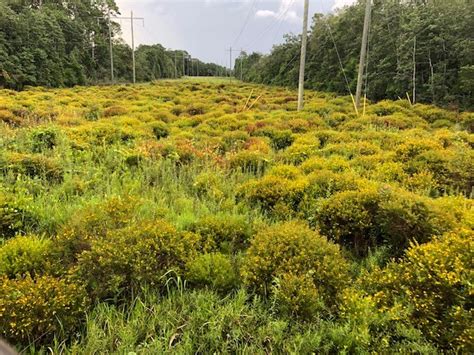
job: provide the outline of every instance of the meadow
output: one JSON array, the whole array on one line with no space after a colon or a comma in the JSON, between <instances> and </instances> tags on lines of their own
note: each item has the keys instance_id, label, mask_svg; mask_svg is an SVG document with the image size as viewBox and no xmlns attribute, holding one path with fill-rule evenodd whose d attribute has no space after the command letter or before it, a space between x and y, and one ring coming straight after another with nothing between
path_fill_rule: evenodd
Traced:
<instances>
[{"instance_id":1,"label":"meadow","mask_svg":"<svg viewBox=\"0 0 474 355\"><path fill-rule=\"evenodd\" d=\"M404 100L369 103L355 114L351 98L308 90L304 111L296 112L296 90L243 83L226 79L187 79L146 84L62 89L30 88L21 92L0 90L0 335L25 353L103 354L214 353L470 353L474 352L473 299L474 222L473 205L474 151L474 113L450 111Z\"/></svg>"}]
</instances>

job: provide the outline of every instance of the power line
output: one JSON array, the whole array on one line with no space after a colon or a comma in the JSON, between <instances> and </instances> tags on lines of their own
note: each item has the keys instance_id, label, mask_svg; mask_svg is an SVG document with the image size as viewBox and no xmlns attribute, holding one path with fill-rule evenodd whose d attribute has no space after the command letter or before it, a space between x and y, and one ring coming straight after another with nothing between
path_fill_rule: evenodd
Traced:
<instances>
[{"instance_id":1,"label":"power line","mask_svg":"<svg viewBox=\"0 0 474 355\"><path fill-rule=\"evenodd\" d=\"M252 46L257 42L274 26L284 19L285 16L288 12L292 6L294 4L295 0L291 0L291 1L284 10L279 13L274 19L259 35L254 37L255 38L244 47L249 48Z\"/></svg>"},{"instance_id":2,"label":"power line","mask_svg":"<svg viewBox=\"0 0 474 355\"><path fill-rule=\"evenodd\" d=\"M233 46L235 46L246 28L253 10L256 4L257 0L253 0L251 7L250 6L248 14L240 31L233 43Z\"/></svg>"}]
</instances>

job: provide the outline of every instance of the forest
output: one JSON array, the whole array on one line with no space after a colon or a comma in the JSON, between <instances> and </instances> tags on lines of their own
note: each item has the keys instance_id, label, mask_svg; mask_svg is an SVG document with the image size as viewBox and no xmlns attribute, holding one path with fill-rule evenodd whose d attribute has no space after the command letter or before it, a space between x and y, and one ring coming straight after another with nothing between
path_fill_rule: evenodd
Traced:
<instances>
[{"instance_id":1,"label":"forest","mask_svg":"<svg viewBox=\"0 0 474 355\"><path fill-rule=\"evenodd\" d=\"M109 10L112 17L120 14L114 0L100 1L68 0L0 0L0 88L21 89L28 86L65 87L110 82L109 26L108 22ZM195 58L191 59L187 51L166 49L160 44L141 45L136 48L137 81L150 81L162 78L176 78L184 75L211 76L227 73L227 69L212 63L205 63ZM115 78L120 82L130 82L132 78L132 49L120 37L120 24L112 20L110 27L113 39L114 67Z\"/></svg>"},{"instance_id":2,"label":"forest","mask_svg":"<svg viewBox=\"0 0 474 355\"><path fill-rule=\"evenodd\" d=\"M373 5L364 90L370 100L406 98L407 92L413 102L422 102L464 109L474 109L474 2L467 0L449 0L445 1L425 0L374 0ZM312 90L330 91L345 95L355 92L364 14L365 1L360 0L356 4L327 15L315 14L309 38L306 74L306 86ZM297 87L301 37L287 34L285 43L275 46L269 56L256 53L244 54L237 59L234 69L235 76L240 78L242 72L243 80L259 83ZM413 86L417 91L413 99Z\"/></svg>"}]
</instances>

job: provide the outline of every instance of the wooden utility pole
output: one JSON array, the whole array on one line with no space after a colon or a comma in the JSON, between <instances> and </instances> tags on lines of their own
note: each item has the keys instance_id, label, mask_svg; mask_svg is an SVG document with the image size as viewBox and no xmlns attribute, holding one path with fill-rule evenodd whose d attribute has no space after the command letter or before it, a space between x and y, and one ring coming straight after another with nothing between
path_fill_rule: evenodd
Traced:
<instances>
[{"instance_id":1,"label":"wooden utility pole","mask_svg":"<svg viewBox=\"0 0 474 355\"><path fill-rule=\"evenodd\" d=\"M185 69L185 56L184 52L182 52L183 58L182 66L183 72L182 70L183 74L183 77L186 76Z\"/></svg>"},{"instance_id":2,"label":"wooden utility pole","mask_svg":"<svg viewBox=\"0 0 474 355\"><path fill-rule=\"evenodd\" d=\"M232 82L232 51L233 51L232 47L230 47L229 52L230 57L229 66L230 71L229 72L229 77Z\"/></svg>"},{"instance_id":3,"label":"wooden utility pole","mask_svg":"<svg viewBox=\"0 0 474 355\"><path fill-rule=\"evenodd\" d=\"M109 8L108 15L108 20L109 44L110 62L111 78L111 82L114 83L114 67L113 50L112 35L110 10Z\"/></svg>"},{"instance_id":4,"label":"wooden utility pole","mask_svg":"<svg viewBox=\"0 0 474 355\"><path fill-rule=\"evenodd\" d=\"M412 103L415 104L416 102L416 34L414 38L413 51L413 67L412 86Z\"/></svg>"},{"instance_id":5,"label":"wooden utility pole","mask_svg":"<svg viewBox=\"0 0 474 355\"><path fill-rule=\"evenodd\" d=\"M136 83L136 71L135 56L134 25L134 21L137 20L141 20L144 26L144 18L138 17L134 17L133 12L132 10L131 12L131 16L129 17L112 17L115 19L126 20L130 20L131 22L132 52L132 79L133 83ZM110 31L110 11L109 13L109 33ZM112 49L112 41L110 45ZM112 65L113 67L113 62Z\"/></svg>"},{"instance_id":6,"label":"wooden utility pole","mask_svg":"<svg viewBox=\"0 0 474 355\"><path fill-rule=\"evenodd\" d=\"M304 104L304 86L305 66L306 56L307 38L308 18L309 4L309 0L305 0L304 6L303 29L302 34L301 55L300 62L299 79L298 102L298 111L302 111Z\"/></svg>"},{"instance_id":7,"label":"wooden utility pole","mask_svg":"<svg viewBox=\"0 0 474 355\"><path fill-rule=\"evenodd\" d=\"M133 75L132 75L134 85L136 82L136 72L135 53L134 32L134 22L133 11L131 11L131 17L130 15L131 24L131 28L132 46L132 67Z\"/></svg>"},{"instance_id":8,"label":"wooden utility pole","mask_svg":"<svg viewBox=\"0 0 474 355\"><path fill-rule=\"evenodd\" d=\"M240 80L243 81L243 49L241 49L240 54Z\"/></svg>"},{"instance_id":9,"label":"wooden utility pole","mask_svg":"<svg viewBox=\"0 0 474 355\"><path fill-rule=\"evenodd\" d=\"M358 73L357 87L356 92L356 106L360 108L360 103L362 91L363 75L364 75L366 55L367 53L367 46L369 29L370 25L371 15L371 0L366 0L366 4L364 22L362 41L361 48L359 64Z\"/></svg>"},{"instance_id":10,"label":"wooden utility pole","mask_svg":"<svg viewBox=\"0 0 474 355\"><path fill-rule=\"evenodd\" d=\"M178 76L177 69L177 53L175 50L174 55L174 62L175 76L174 74L176 80Z\"/></svg>"}]
</instances>

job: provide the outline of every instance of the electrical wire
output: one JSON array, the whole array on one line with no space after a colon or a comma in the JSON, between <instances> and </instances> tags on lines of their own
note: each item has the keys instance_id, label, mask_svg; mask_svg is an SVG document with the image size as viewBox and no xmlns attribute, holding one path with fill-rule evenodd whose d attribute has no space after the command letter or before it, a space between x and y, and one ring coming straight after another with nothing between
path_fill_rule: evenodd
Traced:
<instances>
[{"instance_id":1,"label":"electrical wire","mask_svg":"<svg viewBox=\"0 0 474 355\"><path fill-rule=\"evenodd\" d=\"M259 41L271 28L282 21L290 9L293 5L295 1L296 0L291 0L291 1L284 10L280 12L276 18L257 36L250 42L244 47L249 48Z\"/></svg>"},{"instance_id":2,"label":"electrical wire","mask_svg":"<svg viewBox=\"0 0 474 355\"><path fill-rule=\"evenodd\" d=\"M247 16L243 25L238 35L234 41L232 47L234 47L238 42L238 41L242 35L247 26L250 19L250 17L255 6L257 2L257 0L253 0Z\"/></svg>"}]
</instances>

